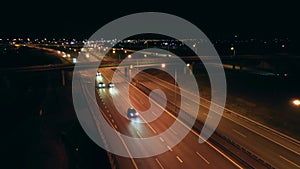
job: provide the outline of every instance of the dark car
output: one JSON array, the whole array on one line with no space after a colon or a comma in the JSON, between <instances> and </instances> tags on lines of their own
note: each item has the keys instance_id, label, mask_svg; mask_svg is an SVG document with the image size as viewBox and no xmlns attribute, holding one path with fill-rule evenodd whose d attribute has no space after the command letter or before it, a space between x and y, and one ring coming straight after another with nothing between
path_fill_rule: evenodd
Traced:
<instances>
[{"instance_id":1,"label":"dark car","mask_svg":"<svg viewBox=\"0 0 300 169\"><path fill-rule=\"evenodd\" d=\"M131 107L132 108L128 108L127 113L127 117L129 118L133 118L138 117L138 113L135 109Z\"/></svg>"}]
</instances>

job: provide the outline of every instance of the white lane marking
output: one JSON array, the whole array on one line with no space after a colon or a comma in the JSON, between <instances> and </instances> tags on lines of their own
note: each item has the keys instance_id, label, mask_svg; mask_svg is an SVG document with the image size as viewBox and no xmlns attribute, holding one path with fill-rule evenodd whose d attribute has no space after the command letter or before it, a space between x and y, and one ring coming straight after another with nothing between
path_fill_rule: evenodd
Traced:
<instances>
[{"instance_id":1,"label":"white lane marking","mask_svg":"<svg viewBox=\"0 0 300 169\"><path fill-rule=\"evenodd\" d=\"M245 138L247 137L247 136L238 131L234 129L233 130L234 132Z\"/></svg>"},{"instance_id":2,"label":"white lane marking","mask_svg":"<svg viewBox=\"0 0 300 169\"><path fill-rule=\"evenodd\" d=\"M161 168L162 169L164 169L163 165L162 165L158 159L157 158L155 159L157 163L158 163Z\"/></svg>"},{"instance_id":3,"label":"white lane marking","mask_svg":"<svg viewBox=\"0 0 300 169\"><path fill-rule=\"evenodd\" d=\"M107 108L106 104L105 106L104 106L106 110Z\"/></svg>"},{"instance_id":4,"label":"white lane marking","mask_svg":"<svg viewBox=\"0 0 300 169\"><path fill-rule=\"evenodd\" d=\"M300 141L294 138L284 134L267 126L253 120L247 117L243 116L236 112L225 107L219 105L209 100L202 97L199 98L201 99L209 103L209 104L213 104L219 107L223 107L224 109L225 110L232 113L236 116L241 117L241 118L249 121L257 125L262 127L262 128L270 131L278 135L282 138L287 138L287 142L288 140L291 144L292 143L300 144ZM275 143L297 154L298 155L300 155L300 152L298 152L274 140L269 137L265 136L262 134L249 128L234 120L228 117L224 116L222 116L245 128ZM196 95L191 92L186 90L181 89L182 91L194 96ZM159 80L160 81L162 81L162 80L156 77L152 76L150 77L155 78ZM202 104L199 105L209 109L208 106L205 106ZM160 84L160 85L165 87L168 88L165 84ZM165 81L163 82L167 83L169 82L165 82Z\"/></svg>"},{"instance_id":5,"label":"white lane marking","mask_svg":"<svg viewBox=\"0 0 300 169\"><path fill-rule=\"evenodd\" d=\"M127 145L121 136L121 135L118 131L117 133L120 139L128 153L133 164L135 168L136 169L138 169L138 167L133 157L130 152L129 147L128 149Z\"/></svg>"},{"instance_id":6,"label":"white lane marking","mask_svg":"<svg viewBox=\"0 0 300 169\"><path fill-rule=\"evenodd\" d=\"M174 151L172 149L168 144L167 147L170 151Z\"/></svg>"},{"instance_id":7,"label":"white lane marking","mask_svg":"<svg viewBox=\"0 0 300 169\"><path fill-rule=\"evenodd\" d=\"M195 153L204 161L208 164L210 164L210 162L206 159L198 152Z\"/></svg>"},{"instance_id":8,"label":"white lane marking","mask_svg":"<svg viewBox=\"0 0 300 169\"><path fill-rule=\"evenodd\" d=\"M189 106L190 106L190 104L186 102L182 102L185 104Z\"/></svg>"},{"instance_id":9,"label":"white lane marking","mask_svg":"<svg viewBox=\"0 0 300 169\"><path fill-rule=\"evenodd\" d=\"M107 111L108 114L109 112L109 110L105 110Z\"/></svg>"},{"instance_id":10,"label":"white lane marking","mask_svg":"<svg viewBox=\"0 0 300 169\"><path fill-rule=\"evenodd\" d=\"M228 118L226 116L222 116L233 122L245 128L246 129L247 129L252 132L266 139L271 141L276 144L294 153L298 155L300 155L300 152L298 152L278 142L258 132L253 129L249 128L245 125L242 124L238 122L233 120L234 119Z\"/></svg>"},{"instance_id":11,"label":"white lane marking","mask_svg":"<svg viewBox=\"0 0 300 169\"><path fill-rule=\"evenodd\" d=\"M120 139L126 150L127 151L131 161L133 164L135 168L136 169L138 169L138 167L129 149L127 145L121 136L121 134L115 130L114 130ZM113 125L109 120L105 113L103 113L103 117L105 118L108 123L110 123L111 126L113 126ZM88 97L92 97L90 95L89 96L87 91L87 93ZM117 127L116 124L114 127L118 128ZM91 99L92 103L93 101L93 99ZM97 102L93 102L95 103L97 104ZM91 113L94 115L96 114ZM83 87L82 89L84 90ZM97 126L99 127L98 124Z\"/></svg>"},{"instance_id":12,"label":"white lane marking","mask_svg":"<svg viewBox=\"0 0 300 169\"><path fill-rule=\"evenodd\" d=\"M152 111L152 113L156 116L158 115L156 113Z\"/></svg>"},{"instance_id":13,"label":"white lane marking","mask_svg":"<svg viewBox=\"0 0 300 169\"><path fill-rule=\"evenodd\" d=\"M164 142L164 139L161 137L159 137L162 142Z\"/></svg>"},{"instance_id":14,"label":"white lane marking","mask_svg":"<svg viewBox=\"0 0 300 169\"><path fill-rule=\"evenodd\" d=\"M136 130L137 135L141 138L143 138L139 132L137 131Z\"/></svg>"},{"instance_id":15,"label":"white lane marking","mask_svg":"<svg viewBox=\"0 0 300 169\"><path fill-rule=\"evenodd\" d=\"M279 156L279 157L288 162L291 164L292 164L298 168L300 168L300 165L299 165L288 159L280 155Z\"/></svg>"},{"instance_id":16,"label":"white lane marking","mask_svg":"<svg viewBox=\"0 0 300 169\"><path fill-rule=\"evenodd\" d=\"M169 128L173 133L177 135L177 133L174 129L170 128Z\"/></svg>"},{"instance_id":17,"label":"white lane marking","mask_svg":"<svg viewBox=\"0 0 300 169\"><path fill-rule=\"evenodd\" d=\"M110 114L107 115L111 118L113 116Z\"/></svg>"},{"instance_id":18,"label":"white lane marking","mask_svg":"<svg viewBox=\"0 0 300 169\"><path fill-rule=\"evenodd\" d=\"M241 169L243 169L243 167L239 165L239 164L234 161L228 156L216 147L206 140L205 143L207 144L220 154L225 158L228 160L237 167ZM180 123L185 127L189 129L191 132L204 141L204 138L198 133L192 129L189 128L186 124L179 120L172 114L168 111L166 111L168 114Z\"/></svg>"},{"instance_id":19,"label":"white lane marking","mask_svg":"<svg viewBox=\"0 0 300 169\"><path fill-rule=\"evenodd\" d=\"M149 124L150 123L146 121L144 117L143 119L143 117L140 113L139 116L146 124L153 132L155 134L157 134L157 131ZM136 90L146 96L146 95L134 86L132 85ZM131 85L131 84L130 83L130 85Z\"/></svg>"},{"instance_id":20,"label":"white lane marking","mask_svg":"<svg viewBox=\"0 0 300 169\"><path fill-rule=\"evenodd\" d=\"M225 110L232 113L239 118L244 119L242 120L247 120L252 123L253 123L258 126L265 130L269 130L274 133L281 137L282 138L287 139L291 143L293 143L300 144L300 142L297 140L291 137L269 127L262 124L251 119L241 115L238 113L234 111L224 107L224 111ZM297 151L282 144L276 141L269 137L262 134L239 122L229 117L223 116L224 117L229 120L239 125L264 138L269 140L278 145L284 147L284 148L289 150L298 155L300 155L300 152L297 152ZM219 107L222 107L217 104L210 101L204 98L200 97L200 99L202 99L206 101ZM208 109L210 108L208 107L203 105L199 105L204 107ZM292 140L293 142L290 141Z\"/></svg>"},{"instance_id":21,"label":"white lane marking","mask_svg":"<svg viewBox=\"0 0 300 169\"><path fill-rule=\"evenodd\" d=\"M183 163L183 160L178 156L176 156L176 157L180 163Z\"/></svg>"},{"instance_id":22,"label":"white lane marking","mask_svg":"<svg viewBox=\"0 0 300 169\"><path fill-rule=\"evenodd\" d=\"M194 134L204 141L204 138L200 136L200 134L196 132L192 129L187 126L186 124L179 120L172 114L167 110L163 110L165 109L152 99L150 98L153 102L154 103L168 114L174 119L177 121L192 132ZM213 145L209 142L206 139L205 143L206 143L216 151L229 161L237 167L241 169L243 169L243 167L242 167L237 163L230 158L230 157L225 154L220 150ZM137 89L141 94L146 96L145 93L142 92L138 89ZM133 86L133 87L137 88L134 86Z\"/></svg>"},{"instance_id":23,"label":"white lane marking","mask_svg":"<svg viewBox=\"0 0 300 169\"><path fill-rule=\"evenodd\" d=\"M114 123L114 121L115 120L111 119L112 123Z\"/></svg>"},{"instance_id":24,"label":"white lane marking","mask_svg":"<svg viewBox=\"0 0 300 169\"><path fill-rule=\"evenodd\" d=\"M147 125L154 133L155 134L157 134L157 131L144 119L142 115L139 115L139 116Z\"/></svg>"},{"instance_id":25,"label":"white lane marking","mask_svg":"<svg viewBox=\"0 0 300 169\"><path fill-rule=\"evenodd\" d=\"M119 129L118 128L116 124L114 125L115 129Z\"/></svg>"}]
</instances>

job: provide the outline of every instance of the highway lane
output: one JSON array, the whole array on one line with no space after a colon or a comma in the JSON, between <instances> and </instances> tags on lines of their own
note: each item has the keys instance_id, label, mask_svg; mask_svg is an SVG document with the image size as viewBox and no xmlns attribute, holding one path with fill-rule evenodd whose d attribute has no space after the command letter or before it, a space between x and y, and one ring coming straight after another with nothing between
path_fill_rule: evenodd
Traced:
<instances>
[{"instance_id":1,"label":"highway lane","mask_svg":"<svg viewBox=\"0 0 300 169\"><path fill-rule=\"evenodd\" d=\"M249 123L245 123L245 120L240 118L234 115L230 112L223 115L227 118L222 120L219 127L217 131L225 135L229 138L238 143L242 142L244 144L239 144L241 145L251 152L255 153L257 156L261 157L269 163L271 163L273 166L294 168L299 168L298 159L299 155L297 149L299 149L297 142L290 141L290 139L286 142L282 143L282 137L275 137L279 135L274 136L274 132L266 132L264 127L257 126L254 122L254 125ZM201 104L203 114L200 114L199 117L203 122L208 114L204 112L206 108L207 109L210 103L202 99ZM294 154L290 152L286 153L286 147L281 145L291 144L287 147L292 147L291 150L295 150ZM173 93L169 91L165 93L171 98L174 97L174 91ZM190 103L186 103L190 100L188 99L182 101L186 104L192 104ZM231 124L229 124L233 122L238 124ZM252 139L256 141L248 141ZM270 138L272 142L270 146ZM152 77L149 79L153 81ZM261 146L265 144L267 146ZM257 139L257 134L258 136L259 139ZM263 133L265 134L258 134ZM262 144L255 144L260 143ZM162 87L162 85L159 86Z\"/></svg>"},{"instance_id":2,"label":"highway lane","mask_svg":"<svg viewBox=\"0 0 300 169\"><path fill-rule=\"evenodd\" d=\"M169 150L165 153L153 157L147 158L133 159L139 168L182 168L186 167L191 168L197 168L201 167L206 168L236 168L234 160L222 153L223 152L209 143L201 144L198 141L199 138L196 132L191 132L185 137L181 143L172 148L169 143L173 141L169 138L164 138L162 137L158 139L162 146L166 146ZM176 120L166 112L165 112L157 119L148 124L147 123L143 125L131 122L118 113L113 106L106 106L102 112L112 112L106 115L110 118L110 122L114 124L116 129L122 133L135 137L147 137L164 131ZM137 105L137 109L145 109L146 105L138 103L142 102L147 103L148 99L145 95L138 90L132 90L132 95L138 96L138 99L132 101L137 103L132 103ZM107 102L111 105L112 101L110 97L111 96L112 89L99 89L98 91L105 105L109 105L105 102ZM122 87L123 85L116 84L115 93L118 93L117 97L126 97L126 93ZM107 74L105 70L101 72L106 76L111 75L111 70L107 69ZM144 151L148 149L144 147L138 147ZM173 131L174 136L175 134L180 131ZM126 104L119 104L118 106L123 106ZM125 111L128 107L124 107ZM137 119L142 121L142 118ZM103 105L99 106L103 108ZM141 112L141 118L143 115ZM158 133L154 133L155 130ZM232 159L232 162L228 161Z\"/></svg>"},{"instance_id":3,"label":"highway lane","mask_svg":"<svg viewBox=\"0 0 300 169\"><path fill-rule=\"evenodd\" d=\"M228 113L224 113L222 119L217 130L220 134L224 135L245 148L249 151L255 154L273 166L280 168L299 168L300 165L298 163L300 158L299 153L299 147L297 143L292 140L287 142L283 142L285 139L278 137L271 132L266 131L259 126L249 123L245 123L245 121L237 116ZM174 97L174 88L173 84L159 83L155 83L159 80L152 76L148 78L146 74L140 78L144 80L139 80L140 83L142 83L150 88L156 88L160 87L165 89L164 92ZM209 104L202 99L201 102L200 112L198 117L201 121L205 121L208 112ZM189 99L193 101L193 95L190 93L186 93L189 95ZM182 93L186 91L181 90ZM182 101L186 102L185 100Z\"/></svg>"},{"instance_id":4,"label":"highway lane","mask_svg":"<svg viewBox=\"0 0 300 169\"><path fill-rule=\"evenodd\" d=\"M226 108L224 108L226 113L223 115L227 118L229 118L238 123L245 125L245 127L251 130L255 130L258 133L263 133L262 137L268 138L275 143L280 145L288 149L296 154L300 155L300 141L293 138L277 131L259 123L253 120L243 116L239 114L238 113ZM211 101L206 99L202 97L200 99L202 105L206 107L209 107L211 103L212 104L218 106L217 104L209 102ZM193 97L193 92L185 90L182 90L182 92L191 97ZM160 80L155 77L151 76L147 78L158 80ZM166 86L172 87L173 86L167 83L162 83ZM184 82L188 85L189 82ZM180 75L184 76L184 73ZM178 79L179 81L182 79ZM178 74L180 73L179 71Z\"/></svg>"}]
</instances>

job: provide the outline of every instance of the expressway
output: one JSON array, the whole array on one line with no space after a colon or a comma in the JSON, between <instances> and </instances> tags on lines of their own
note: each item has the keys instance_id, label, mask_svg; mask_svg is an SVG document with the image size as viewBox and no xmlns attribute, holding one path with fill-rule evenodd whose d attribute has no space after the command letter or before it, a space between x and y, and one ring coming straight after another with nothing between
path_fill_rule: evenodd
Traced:
<instances>
[{"instance_id":1,"label":"expressway","mask_svg":"<svg viewBox=\"0 0 300 169\"><path fill-rule=\"evenodd\" d=\"M244 168L244 166L215 146L211 142L206 142L202 144L199 143L199 135L196 131L191 131L183 139L180 143L173 147L172 148L173 137L176 137L182 131L176 130L172 130L172 135L162 136L157 139L154 144L159 147L164 147L168 150L164 153L145 158L133 158L132 155L135 152L142 152L152 151L148 148L136 143L135 149L128 149L128 143L121 141L124 144L118 148L124 147L131 158L116 156L116 165L120 168L192 168ZM138 89L134 87L131 88L130 95L132 96L131 101L132 103L128 103L126 90L123 83L128 83L125 79L117 77L114 88L104 88L96 89L96 93L99 107L102 112L94 112L93 115L97 127L101 128L101 124L97 119L101 114L115 131L131 137L144 138L150 137L161 133L170 127L171 124L178 120L170 113L157 104L152 104L157 112L152 112L154 116L157 116L157 119L151 122L144 121L144 115L142 111L136 121L142 121L145 123L137 123L123 116L125 112L121 112L119 113L117 109L122 109L126 110L128 105L132 104L138 110L144 110L148 108L150 103L148 97ZM103 78L95 79L107 83L109 83L113 70L106 68L108 69L100 69L108 71L102 71ZM85 89L85 84L90 85L91 83L81 82L83 94L87 98L87 102L92 102L89 97L93 94L90 91ZM114 104L112 98L115 97L123 98L124 102ZM109 146L111 141L117 141L106 137L105 138ZM180 127L186 127L182 122ZM86 70L83 74L91 73ZM158 112L163 112L160 116ZM120 135L119 140L123 139Z\"/></svg>"},{"instance_id":2,"label":"expressway","mask_svg":"<svg viewBox=\"0 0 300 169\"><path fill-rule=\"evenodd\" d=\"M293 139L254 121L246 118L231 110L225 108L225 112L217 130L217 132L231 141L237 144L245 151L266 163L271 167L278 168L300 168L299 160L300 158L299 141ZM208 142L199 145L198 141L199 135L192 131L175 147L171 147L164 137L160 139L162 145L164 145L170 150L165 153L155 156L147 158L128 158L117 156L118 166L131 166L137 168L180 168L184 167L195 168L201 166L204 168L236 168L245 167ZM114 106L118 106L125 110L128 108L123 106L132 104L137 110L146 110L149 106L149 101L143 92L133 87L130 93L132 103L120 104L113 105L112 97L117 97L124 98L124 102L127 102L126 97L128 91L119 84L128 83L125 79L119 78L115 88L113 89L98 89L97 94L99 106L102 113L105 118L115 130L128 136L141 138L153 136L166 130L175 120L171 113L166 111L160 116L154 112L153 116L159 116L156 120L145 125L137 125L120 115ZM174 85L162 81L150 75L144 74L138 82L149 89L155 89L159 88L163 90L167 97L174 98L174 90ZM214 104L201 97L201 103L198 116L198 119L203 122L206 118L210 118L207 112L210 104ZM109 82L113 75L113 69L102 69L104 82ZM189 91L181 90L189 95L189 98L184 98L183 102L186 104L199 104L195 102L193 94ZM179 103L171 99L167 101L176 105ZM144 121L142 113L138 120ZM144 147L139 151L145 151L148 149ZM93 72L85 72L88 74L93 74ZM157 110L161 108L158 104ZM202 152L205 148L208 151ZM176 136L176 131L173 132ZM129 149L128 154L131 154Z\"/></svg>"},{"instance_id":3,"label":"expressway","mask_svg":"<svg viewBox=\"0 0 300 169\"><path fill-rule=\"evenodd\" d=\"M283 135L252 120L241 116L234 112L226 108L225 111L217 129L217 132L246 149L249 152L254 155L258 158L263 160L267 163L276 168L300 168L300 162L299 164L300 154L300 150L299 141L293 139ZM146 73L141 73L143 74L139 74L140 78L139 83L146 87L150 89L154 89L159 88L163 90L166 94L174 97L174 91L180 91L179 89L174 90L174 86L172 83L168 83ZM211 103L207 100L201 97L200 102L201 102L198 117L203 123L208 117L208 113L209 107ZM188 96L186 103L192 102L196 103L192 92L183 90L180 90ZM179 105L179 101L171 100L175 105Z\"/></svg>"}]
</instances>

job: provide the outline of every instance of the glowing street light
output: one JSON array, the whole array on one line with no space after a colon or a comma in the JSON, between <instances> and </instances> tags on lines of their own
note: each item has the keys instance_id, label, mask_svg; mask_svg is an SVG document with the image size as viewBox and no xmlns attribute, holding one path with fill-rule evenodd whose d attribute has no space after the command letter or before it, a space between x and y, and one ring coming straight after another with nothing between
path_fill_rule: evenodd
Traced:
<instances>
[{"instance_id":1,"label":"glowing street light","mask_svg":"<svg viewBox=\"0 0 300 169\"><path fill-rule=\"evenodd\" d=\"M196 54L197 52L196 44L193 44L193 47Z\"/></svg>"},{"instance_id":2,"label":"glowing street light","mask_svg":"<svg viewBox=\"0 0 300 169\"><path fill-rule=\"evenodd\" d=\"M233 56L237 55L236 54L236 51L234 47L233 46L229 49L232 51L233 51Z\"/></svg>"},{"instance_id":3,"label":"glowing street light","mask_svg":"<svg viewBox=\"0 0 300 169\"><path fill-rule=\"evenodd\" d=\"M299 99L295 99L295 101L294 99L292 103L296 106L300 106L300 100Z\"/></svg>"},{"instance_id":4,"label":"glowing street light","mask_svg":"<svg viewBox=\"0 0 300 169\"><path fill-rule=\"evenodd\" d=\"M165 63L162 63L161 66L163 68L167 67L166 66Z\"/></svg>"},{"instance_id":5,"label":"glowing street light","mask_svg":"<svg viewBox=\"0 0 300 169\"><path fill-rule=\"evenodd\" d=\"M131 56L129 53L128 58L132 58L132 54Z\"/></svg>"}]
</instances>

